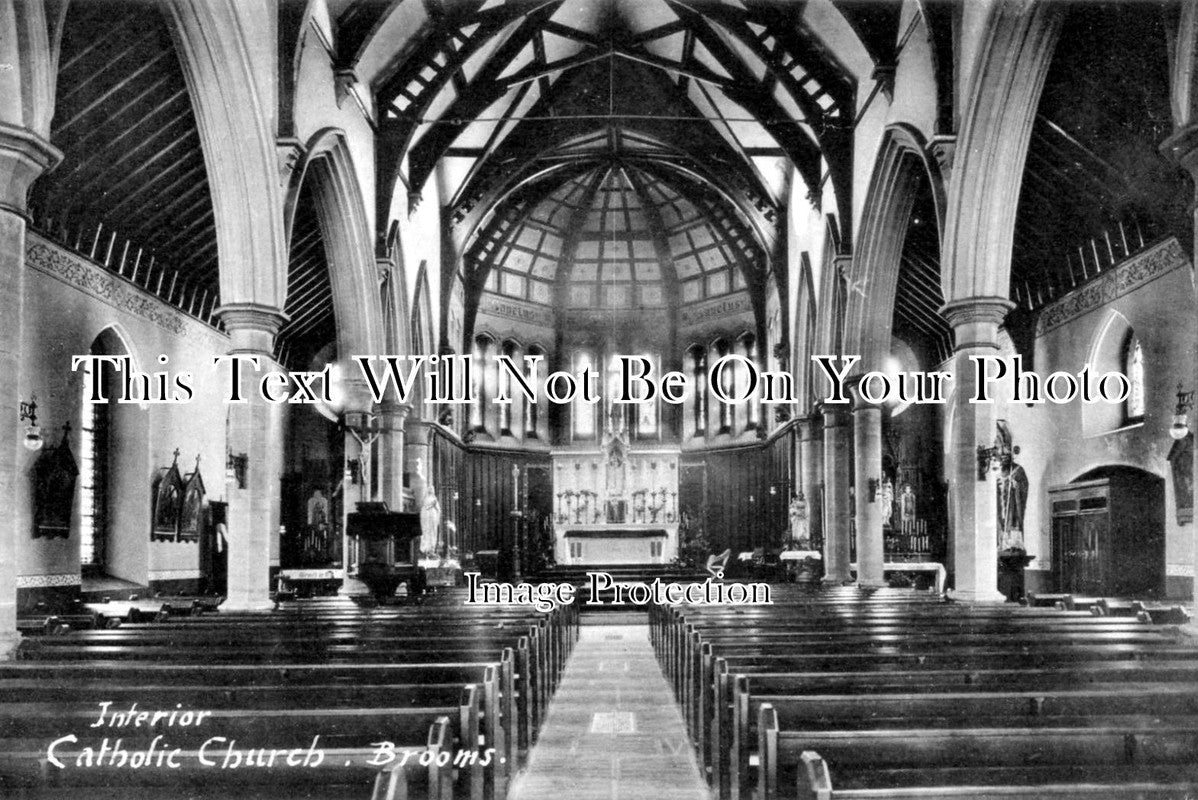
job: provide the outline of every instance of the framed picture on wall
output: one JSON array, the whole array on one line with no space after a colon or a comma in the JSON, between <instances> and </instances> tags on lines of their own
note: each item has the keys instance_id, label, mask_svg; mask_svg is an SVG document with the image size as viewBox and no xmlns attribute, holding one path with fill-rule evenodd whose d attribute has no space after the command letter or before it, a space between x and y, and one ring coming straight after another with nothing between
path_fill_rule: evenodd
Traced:
<instances>
[{"instance_id":1,"label":"framed picture on wall","mask_svg":"<svg viewBox=\"0 0 1198 800\"><path fill-rule=\"evenodd\" d=\"M204 483L200 473L199 464L200 459L197 455L195 470L184 477L181 509L179 514L178 531L178 541L198 541L202 524L205 495Z\"/></svg>"},{"instance_id":2,"label":"framed picture on wall","mask_svg":"<svg viewBox=\"0 0 1198 800\"><path fill-rule=\"evenodd\" d=\"M36 464L34 485L35 493L33 538L69 538L73 500L78 469L69 445L69 428L66 428L59 446L44 451Z\"/></svg>"},{"instance_id":3,"label":"framed picture on wall","mask_svg":"<svg viewBox=\"0 0 1198 800\"><path fill-rule=\"evenodd\" d=\"M153 499L151 541L176 541L179 530L179 519L183 500L184 486L177 464L179 452L176 448L172 465L168 468L158 470L152 486L152 495Z\"/></svg>"}]
</instances>

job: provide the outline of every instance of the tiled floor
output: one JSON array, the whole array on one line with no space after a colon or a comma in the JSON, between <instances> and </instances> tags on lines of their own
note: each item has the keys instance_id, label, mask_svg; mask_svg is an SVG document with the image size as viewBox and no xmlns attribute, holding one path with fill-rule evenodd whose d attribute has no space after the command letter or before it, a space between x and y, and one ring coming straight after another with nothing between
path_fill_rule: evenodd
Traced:
<instances>
[{"instance_id":1,"label":"tiled floor","mask_svg":"<svg viewBox=\"0 0 1198 800\"><path fill-rule=\"evenodd\" d=\"M649 645L647 625L630 626L582 626L580 638L549 711L546 723L530 757L528 768L513 782L513 800L707 800L709 793L699 771L679 711Z\"/></svg>"}]
</instances>

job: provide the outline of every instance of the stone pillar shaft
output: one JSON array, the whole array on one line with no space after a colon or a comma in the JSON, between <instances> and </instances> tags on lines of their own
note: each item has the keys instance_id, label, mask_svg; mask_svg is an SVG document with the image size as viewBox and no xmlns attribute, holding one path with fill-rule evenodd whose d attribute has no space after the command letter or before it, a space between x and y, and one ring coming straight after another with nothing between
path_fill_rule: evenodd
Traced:
<instances>
[{"instance_id":1,"label":"stone pillar shaft","mask_svg":"<svg viewBox=\"0 0 1198 800\"><path fill-rule=\"evenodd\" d=\"M954 329L956 346L953 359L954 389L952 399L949 480L953 514L953 565L956 597L967 600L998 601L1005 599L997 590L997 514L994 485L987 479L978 480L977 448L992 446L996 434L994 405L969 402L976 394L975 366L970 356L994 355L997 351L997 328L1013 304L1002 298L971 298L950 303L941 311Z\"/></svg>"},{"instance_id":2,"label":"stone pillar shaft","mask_svg":"<svg viewBox=\"0 0 1198 800\"><path fill-rule=\"evenodd\" d=\"M875 404L860 402L853 412L855 511L855 520L857 552L857 579L859 585L875 587L885 585L883 573L884 552L883 521L879 494L882 470L881 411Z\"/></svg>"},{"instance_id":3,"label":"stone pillar shaft","mask_svg":"<svg viewBox=\"0 0 1198 800\"><path fill-rule=\"evenodd\" d=\"M22 331L24 322L26 225L25 213L28 190L34 179L61 159L61 154L47 142L26 130L0 123L0 373L5 377L0 383L0 409L4 409L4 420L0 427L0 497L10 499L29 488L30 475L36 458L22 446L24 426L18 421L17 412L21 398L22 378L21 373ZM18 642L16 628L19 543L30 535L17 527L17 515L10 513L0 517L0 659L5 658Z\"/></svg>"},{"instance_id":4,"label":"stone pillar shaft","mask_svg":"<svg viewBox=\"0 0 1198 800\"><path fill-rule=\"evenodd\" d=\"M245 403L229 404L228 446L232 452L244 452L248 458L244 489L233 483L228 484L228 579L226 608L243 610L270 608L269 579L272 545L279 526L274 499L278 492L283 447L282 416L277 407L267 402L255 388L244 391ZM260 370L272 368L274 363L272 356L274 337L286 318L279 309L252 303L224 305L218 312L230 338L230 354L258 358ZM250 387L253 371L248 361L242 361L243 385Z\"/></svg>"},{"instance_id":5,"label":"stone pillar shaft","mask_svg":"<svg viewBox=\"0 0 1198 800\"><path fill-rule=\"evenodd\" d=\"M824 477L824 458L821 419L814 415L800 421L799 456L800 460L799 483L798 487L803 493L807 504L808 514L808 529L812 542L823 541L823 524L822 485Z\"/></svg>"},{"instance_id":6,"label":"stone pillar shaft","mask_svg":"<svg viewBox=\"0 0 1198 800\"><path fill-rule=\"evenodd\" d=\"M850 519L849 472L851 437L849 413L845 408L824 408L823 416L824 470L825 480L824 505L825 513L824 548L825 582L838 584L850 580Z\"/></svg>"},{"instance_id":7,"label":"stone pillar shaft","mask_svg":"<svg viewBox=\"0 0 1198 800\"><path fill-rule=\"evenodd\" d=\"M380 498L393 511L403 511L403 488L405 433L405 420L411 408L407 405L389 402L385 402L378 407L377 413L384 425L384 430L375 445L379 450L379 476Z\"/></svg>"}]
</instances>

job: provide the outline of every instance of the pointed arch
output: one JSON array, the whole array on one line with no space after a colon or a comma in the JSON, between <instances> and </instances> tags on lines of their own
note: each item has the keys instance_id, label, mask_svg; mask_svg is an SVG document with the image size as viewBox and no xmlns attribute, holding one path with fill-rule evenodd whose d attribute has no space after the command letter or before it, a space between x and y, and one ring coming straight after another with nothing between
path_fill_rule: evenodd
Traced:
<instances>
[{"instance_id":1,"label":"pointed arch","mask_svg":"<svg viewBox=\"0 0 1198 800\"><path fill-rule=\"evenodd\" d=\"M216 228L221 300L224 306L249 304L281 311L286 295L288 253L275 133L268 110L274 108L272 98L264 97L253 52L251 26L263 21L251 17L266 13L266 7L221 0L200 3L172 0L165 5L196 117L212 197Z\"/></svg>"},{"instance_id":2,"label":"pointed arch","mask_svg":"<svg viewBox=\"0 0 1198 800\"><path fill-rule=\"evenodd\" d=\"M921 133L907 124L894 124L884 132L864 206L850 283L859 289L848 292L846 315L846 352L862 356L853 372L858 373L880 368L889 351L894 306L904 243L921 182L926 180L931 187L939 231L944 218L944 189L939 167L927 154L927 146Z\"/></svg>"},{"instance_id":3,"label":"pointed arch","mask_svg":"<svg viewBox=\"0 0 1198 800\"><path fill-rule=\"evenodd\" d=\"M942 240L942 261L952 267L941 272L943 295L947 303L975 298L1004 298L1008 296L1015 221L1030 136L1044 82L1065 13L1065 5L1048 0L1006 0L991 6L971 83L961 95L969 100L963 111L961 133L957 143L947 195L951 213L947 215Z\"/></svg>"},{"instance_id":4,"label":"pointed arch","mask_svg":"<svg viewBox=\"0 0 1198 800\"><path fill-rule=\"evenodd\" d=\"M358 181L345 132L337 128L323 128L312 135L306 144L304 160L293 172L284 205L286 233L289 243L297 203L305 182L311 181L317 217L327 254L337 328L338 357L380 353L384 342L381 304L366 203Z\"/></svg>"}]
</instances>

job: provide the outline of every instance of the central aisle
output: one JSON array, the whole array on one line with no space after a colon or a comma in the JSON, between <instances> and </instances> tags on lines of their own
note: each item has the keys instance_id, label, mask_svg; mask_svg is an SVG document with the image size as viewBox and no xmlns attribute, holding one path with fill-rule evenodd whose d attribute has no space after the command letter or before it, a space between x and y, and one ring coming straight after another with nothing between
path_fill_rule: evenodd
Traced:
<instances>
[{"instance_id":1,"label":"central aisle","mask_svg":"<svg viewBox=\"0 0 1198 800\"><path fill-rule=\"evenodd\" d=\"M512 800L637 800L707 800L708 793L670 689L659 668L648 639L648 626L584 626L561 683L550 705L546 723L532 751L526 771L514 781Z\"/></svg>"}]
</instances>

